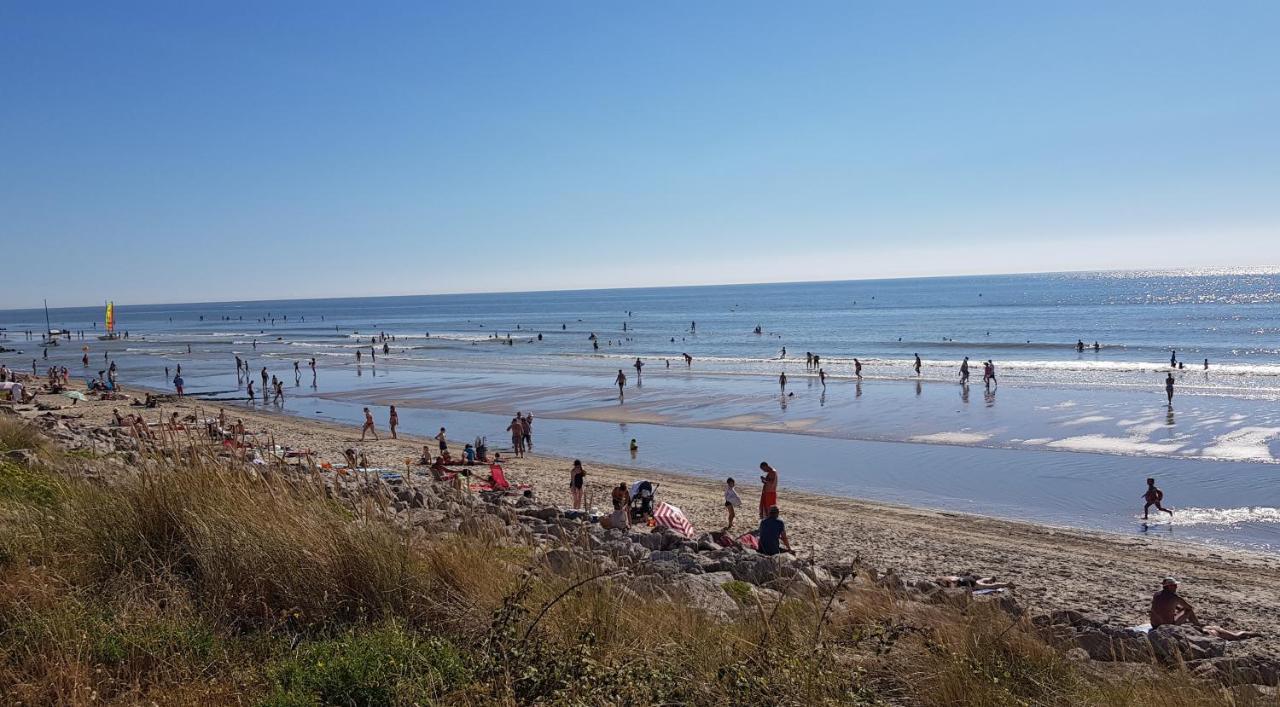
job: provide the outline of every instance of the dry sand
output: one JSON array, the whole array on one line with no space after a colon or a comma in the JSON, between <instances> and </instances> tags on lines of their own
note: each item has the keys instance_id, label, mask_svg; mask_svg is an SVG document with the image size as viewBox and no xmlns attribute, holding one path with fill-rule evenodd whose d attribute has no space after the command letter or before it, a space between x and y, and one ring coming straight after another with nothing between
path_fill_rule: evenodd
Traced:
<instances>
[{"instance_id":1,"label":"dry sand","mask_svg":"<svg viewBox=\"0 0 1280 707\"><path fill-rule=\"evenodd\" d=\"M1087 532L957 513L938 512L788 490L783 467L778 499L793 547L802 554L814 553L835 560L857 556L882 570L895 569L906 581L971 572L1015 583L1019 599L1034 610L1077 609L1100 614L1121 625L1144 624L1150 599L1163 576L1172 574L1182 581L1181 591L1205 622L1263 631L1269 637L1250 642L1252 649L1280 653L1280 556L1221 549L1167 539ZM366 453L372 465L404 469L406 458L418 458L424 444L435 450L434 440L404 435L398 440L387 439L386 409L375 412L381 441L359 442L359 420L345 427L257 409L226 407L229 418L242 418L250 431L269 432L280 445L316 450L321 459L340 463L343 449L354 446ZM658 498L681 507L699 531L722 528L725 521L722 487L717 483L676 473L648 473L648 478L659 483ZM508 480L532 484L541 500L568 506L569 459L539 456L514 459L501 449ZM635 480L637 471L587 464L589 506L608 507L611 486ZM41 396L41 400L66 406L59 412L83 415L85 422L107 423L112 406L137 413L124 402L83 402L73 407L65 396ZM744 469L738 479L743 505L734 528L741 532L753 527L759 488L757 469ZM219 407L190 399L144 412L151 422L175 412L216 417ZM493 430L461 430L450 450L458 450L476 434L493 434Z\"/></svg>"}]
</instances>

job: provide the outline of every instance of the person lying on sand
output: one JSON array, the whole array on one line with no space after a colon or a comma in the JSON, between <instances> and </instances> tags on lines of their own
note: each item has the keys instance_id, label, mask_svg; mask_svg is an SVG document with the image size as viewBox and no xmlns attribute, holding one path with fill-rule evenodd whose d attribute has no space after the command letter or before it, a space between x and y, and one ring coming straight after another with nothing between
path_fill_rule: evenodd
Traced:
<instances>
[{"instance_id":1,"label":"person lying on sand","mask_svg":"<svg viewBox=\"0 0 1280 707\"><path fill-rule=\"evenodd\" d=\"M1224 640L1233 641L1261 637L1261 633L1246 631L1233 631L1214 625L1202 625L1196 616L1192 606L1177 594L1178 583L1174 577L1165 577L1162 582L1162 589L1153 596L1149 617L1152 628L1164 625L1190 625L1209 635Z\"/></svg>"},{"instance_id":2,"label":"person lying on sand","mask_svg":"<svg viewBox=\"0 0 1280 707\"><path fill-rule=\"evenodd\" d=\"M934 582L943 587L953 587L977 589L977 590L1011 588L1015 585L1011 583L998 581L993 577L981 577L971 574L964 575L954 575L935 578Z\"/></svg>"}]
</instances>

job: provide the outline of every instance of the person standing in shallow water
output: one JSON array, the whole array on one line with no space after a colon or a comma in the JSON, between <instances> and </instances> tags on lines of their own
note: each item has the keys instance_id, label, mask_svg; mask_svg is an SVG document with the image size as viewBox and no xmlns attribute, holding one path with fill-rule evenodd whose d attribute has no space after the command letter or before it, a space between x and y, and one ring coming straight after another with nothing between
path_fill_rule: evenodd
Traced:
<instances>
[{"instance_id":1,"label":"person standing in shallow water","mask_svg":"<svg viewBox=\"0 0 1280 707\"><path fill-rule=\"evenodd\" d=\"M914 370L916 376L920 376L922 363L918 353L915 355Z\"/></svg>"},{"instance_id":2,"label":"person standing in shallow water","mask_svg":"<svg viewBox=\"0 0 1280 707\"><path fill-rule=\"evenodd\" d=\"M781 391L785 394L785 390L787 382L787 378L785 372L782 372L779 377L779 382Z\"/></svg>"},{"instance_id":3,"label":"person standing in shallow water","mask_svg":"<svg viewBox=\"0 0 1280 707\"><path fill-rule=\"evenodd\" d=\"M398 439L397 432L399 421L398 414L395 405L391 405L389 412L389 425L391 437L393 439Z\"/></svg>"},{"instance_id":4,"label":"person standing in shallow water","mask_svg":"<svg viewBox=\"0 0 1280 707\"><path fill-rule=\"evenodd\" d=\"M1172 399L1174 395L1174 389L1175 381L1171 371L1167 375L1165 382L1165 386L1168 404L1171 405Z\"/></svg>"},{"instance_id":5,"label":"person standing in shallow water","mask_svg":"<svg viewBox=\"0 0 1280 707\"><path fill-rule=\"evenodd\" d=\"M627 379L622 369L618 369L616 377L614 381L618 388L619 392L619 399L623 399L624 395L624 390Z\"/></svg>"}]
</instances>

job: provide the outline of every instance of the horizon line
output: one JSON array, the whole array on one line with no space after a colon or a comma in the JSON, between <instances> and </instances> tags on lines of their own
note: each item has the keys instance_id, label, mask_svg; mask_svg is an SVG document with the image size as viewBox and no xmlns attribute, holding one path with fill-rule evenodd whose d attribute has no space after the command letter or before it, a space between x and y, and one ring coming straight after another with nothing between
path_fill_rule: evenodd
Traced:
<instances>
[{"instance_id":1,"label":"horizon line","mask_svg":"<svg viewBox=\"0 0 1280 707\"><path fill-rule=\"evenodd\" d=\"M1240 265L1236 266L1196 266L1059 270L899 276L866 277L843 279L797 280L781 280L716 283L695 283L668 285L638 285L618 287L594 287L543 289L477 290L425 293L342 295L330 297L308 297L231 300L196 300L132 303L121 304L109 299L114 306L133 307L150 307L199 304L220 305L242 305L263 302L293 302L348 299L382 299L420 297L445 297L471 295L496 295L547 294L577 292L610 292L652 289L683 289L709 287L727 287L761 285L789 285L912 280L1005 276L1130 273L1142 271L1191 274L1230 271L1260 274L1267 272L1280 273L1280 265ZM89 305L61 305L48 308L54 310L91 308L99 304ZM44 309L41 306L0 309L0 313Z\"/></svg>"}]
</instances>

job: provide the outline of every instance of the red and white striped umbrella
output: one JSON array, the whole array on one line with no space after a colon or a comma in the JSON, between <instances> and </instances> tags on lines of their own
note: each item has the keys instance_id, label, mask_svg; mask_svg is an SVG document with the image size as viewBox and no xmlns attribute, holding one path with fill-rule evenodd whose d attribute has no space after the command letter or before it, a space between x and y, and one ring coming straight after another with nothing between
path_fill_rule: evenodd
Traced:
<instances>
[{"instance_id":1,"label":"red and white striped umbrella","mask_svg":"<svg viewBox=\"0 0 1280 707\"><path fill-rule=\"evenodd\" d=\"M653 517L656 525L668 527L688 538L692 538L694 534L694 528L685 515L678 507L662 501L653 513Z\"/></svg>"}]
</instances>

